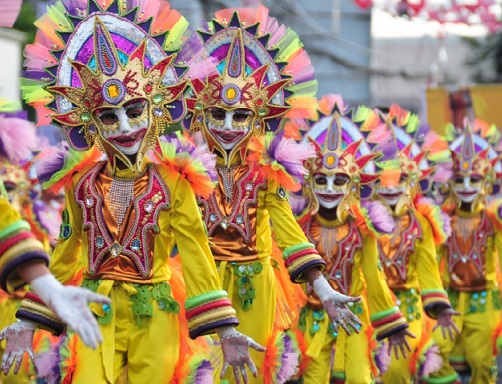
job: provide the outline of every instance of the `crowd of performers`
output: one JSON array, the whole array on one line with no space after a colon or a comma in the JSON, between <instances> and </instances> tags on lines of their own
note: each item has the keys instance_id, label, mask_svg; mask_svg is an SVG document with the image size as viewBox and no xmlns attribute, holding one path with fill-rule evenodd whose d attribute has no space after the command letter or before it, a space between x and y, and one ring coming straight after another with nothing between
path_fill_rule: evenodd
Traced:
<instances>
[{"instance_id":1,"label":"crowd of performers","mask_svg":"<svg viewBox=\"0 0 502 384\"><path fill-rule=\"evenodd\" d=\"M0 256L1 366L0 383L201 383L284 383L295 380L307 384L340 383L456 383L468 376L471 383L495 383L502 304L498 255L502 256L501 135L497 128L473 119L461 127L447 127L445 136L434 132L414 114L395 105L382 109L345 105L340 95L330 94L316 100L317 84L311 62L297 34L269 15L267 8L219 10L205 28L193 33L184 17L163 0L64 0L51 6L39 22L35 42L27 46L22 90L25 101L37 110L38 125L56 124L65 139L53 147L11 102L0 102Z\"/></svg>"}]
</instances>

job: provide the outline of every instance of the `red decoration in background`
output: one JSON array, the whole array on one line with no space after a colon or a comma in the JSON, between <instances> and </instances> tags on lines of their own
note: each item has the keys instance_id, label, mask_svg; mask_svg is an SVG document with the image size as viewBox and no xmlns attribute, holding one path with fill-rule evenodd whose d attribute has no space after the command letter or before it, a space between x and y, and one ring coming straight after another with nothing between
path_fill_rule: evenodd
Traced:
<instances>
[{"instance_id":1,"label":"red decoration in background","mask_svg":"<svg viewBox=\"0 0 502 384\"><path fill-rule=\"evenodd\" d=\"M362 9L366 9L372 6L378 7L398 16L406 18L412 18L419 17L426 20L442 23L458 23L470 25L484 25L490 32L494 32L498 30L502 27L502 20L497 18L496 11L498 7L502 7L501 1L491 0L450 0L449 3L438 5L435 1L417 0L395 0L393 4L389 6L389 1L371 0L353 0L356 5Z\"/></svg>"}]
</instances>

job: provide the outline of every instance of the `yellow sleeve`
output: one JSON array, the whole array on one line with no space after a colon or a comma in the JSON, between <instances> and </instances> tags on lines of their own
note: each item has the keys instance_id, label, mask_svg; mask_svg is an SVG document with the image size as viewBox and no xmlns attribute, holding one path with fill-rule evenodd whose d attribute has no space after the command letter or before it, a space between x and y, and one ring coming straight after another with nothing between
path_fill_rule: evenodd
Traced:
<instances>
[{"instance_id":1,"label":"yellow sleeve","mask_svg":"<svg viewBox=\"0 0 502 384\"><path fill-rule=\"evenodd\" d=\"M31 232L29 223L21 219L20 214L10 205L2 182L0 180L0 286L4 291L11 292L22 287L25 283L18 274L19 267L28 262L41 261L47 265L49 260L42 243L39 242Z\"/></svg>"},{"instance_id":2,"label":"yellow sleeve","mask_svg":"<svg viewBox=\"0 0 502 384\"><path fill-rule=\"evenodd\" d=\"M407 328L408 324L398 308L394 303L379 262L377 247L377 239L371 234L367 234L363 236L363 245L360 264L366 283L366 292L367 296L371 322L377 333L377 340L381 340L395 333Z\"/></svg>"},{"instance_id":3,"label":"yellow sleeve","mask_svg":"<svg viewBox=\"0 0 502 384\"><path fill-rule=\"evenodd\" d=\"M61 283L65 284L74 280L80 268L84 267L86 261L81 258L87 257L82 253L82 212L75 200L73 190L69 188L65 191L65 208L63 212L63 218L60 230L58 241L50 261L50 270ZM40 299L37 295L32 292L28 292L25 297L16 313L16 318L27 320L37 324L39 328L47 330L57 335L61 334L64 328L63 324L59 320L45 304Z\"/></svg>"},{"instance_id":4,"label":"yellow sleeve","mask_svg":"<svg viewBox=\"0 0 502 384\"><path fill-rule=\"evenodd\" d=\"M82 237L83 217L81 208L77 203L75 199L73 190L67 189L65 192L65 208L62 214L62 223L60 229L59 237L53 253L51 256L50 270L60 282L64 284L74 279L80 268L85 267L86 263L82 258L87 256L82 254Z\"/></svg>"},{"instance_id":5,"label":"yellow sleeve","mask_svg":"<svg viewBox=\"0 0 502 384\"><path fill-rule=\"evenodd\" d=\"M238 325L236 313L231 304L226 291L222 290L220 282L209 246L203 222L197 205L195 196L189 183L179 177L171 191L171 224L178 249L187 291L187 299L185 303L186 313L191 338L213 332L218 327L231 325L232 326Z\"/></svg>"},{"instance_id":6,"label":"yellow sleeve","mask_svg":"<svg viewBox=\"0 0 502 384\"><path fill-rule=\"evenodd\" d=\"M295 219L287 199L287 192L283 187L270 181L266 192L265 201L266 207L269 213L276 236L276 240L279 247L283 252L283 256L291 281L300 283L305 281L303 273L312 267L323 269L326 264L319 255L313 244L309 243L305 235Z\"/></svg>"},{"instance_id":7,"label":"yellow sleeve","mask_svg":"<svg viewBox=\"0 0 502 384\"><path fill-rule=\"evenodd\" d=\"M433 233L431 225L423 215L416 213L418 219L422 229L423 235L423 239L416 242L416 266L418 275L422 301L424 309L429 317L436 318L438 310L446 307L451 308L447 293L444 289L442 284L437 261L436 248L433 237Z\"/></svg>"}]
</instances>

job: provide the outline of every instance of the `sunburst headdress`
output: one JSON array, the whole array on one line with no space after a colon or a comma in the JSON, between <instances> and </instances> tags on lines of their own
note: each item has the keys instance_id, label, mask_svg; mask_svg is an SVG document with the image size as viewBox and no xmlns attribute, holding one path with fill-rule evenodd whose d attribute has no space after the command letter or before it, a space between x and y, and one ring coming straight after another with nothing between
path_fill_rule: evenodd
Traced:
<instances>
[{"instance_id":1,"label":"sunburst headdress","mask_svg":"<svg viewBox=\"0 0 502 384\"><path fill-rule=\"evenodd\" d=\"M210 148L219 152L228 165L236 154L244 161L248 142L253 135L261 135L268 131L274 132L282 128L284 118L288 117L311 118L315 112L317 83L313 76L313 68L301 42L295 32L278 23L276 19L269 17L267 8L260 6L256 9L223 10L218 12L206 31L198 31L204 42L207 55L216 62L218 73L204 78L192 78L194 95L186 100L189 112L184 126L194 132L201 130ZM251 127L246 137L235 146L228 155L206 127L206 112L207 108L222 108L226 110L248 109L253 112Z\"/></svg>"},{"instance_id":2,"label":"sunburst headdress","mask_svg":"<svg viewBox=\"0 0 502 384\"><path fill-rule=\"evenodd\" d=\"M463 177L478 176L483 179L483 187L476 201L471 205L471 209L475 209L478 202L484 200L488 194L492 192L493 185L497 178L502 177L502 173L500 167L500 156L486 139L481 136L480 132L474 133L467 120L463 130L456 129L452 126L447 128L447 139L450 143L450 147L452 158L452 170L453 174ZM455 194L450 181L450 190L456 203L460 203L460 198Z\"/></svg>"},{"instance_id":3,"label":"sunburst headdress","mask_svg":"<svg viewBox=\"0 0 502 384\"><path fill-rule=\"evenodd\" d=\"M40 124L47 124L51 119L61 126L72 148L78 150L88 150L95 144L106 153L114 166L116 157L133 169L141 166L145 153L156 146L158 136L166 125L181 119L185 111L185 104L182 94L186 84L179 79L185 70L174 65L175 54L181 46L188 22L176 11L171 9L168 1L154 0L127 1L113 0L96 1L66 0L48 7L48 11L36 24L39 29L34 43L26 48L26 80L23 90L26 101L37 109ZM102 136L97 127L101 123L94 113L99 109L120 107L135 99L148 101L143 118L148 118L150 123L138 153L136 164L132 164L126 156L116 149Z\"/></svg>"},{"instance_id":4,"label":"sunburst headdress","mask_svg":"<svg viewBox=\"0 0 502 384\"><path fill-rule=\"evenodd\" d=\"M417 195L425 194L430 188L433 178L435 167L432 163L439 164L447 168L446 164L449 164L448 144L427 126L421 123L418 116L394 104L390 109L388 114L379 112L384 122L372 131L365 131L368 142L375 153L382 153L381 157L376 164L381 171L379 180L380 186L386 188L399 186L402 175L406 175L406 191L396 205L395 212L399 212L407 205L412 204Z\"/></svg>"},{"instance_id":5,"label":"sunburst headdress","mask_svg":"<svg viewBox=\"0 0 502 384\"><path fill-rule=\"evenodd\" d=\"M309 176L305 179L303 194L308 203L304 213L313 214L319 210L319 203L315 196L313 176L317 172L332 174L342 173L349 176L349 181L346 187L347 192L339 204L337 210L337 215L340 219L344 213L349 210L352 204L362 198L368 198L372 193L372 182L379 178L375 173L374 159L379 156L371 152L370 148L361 132L361 127L371 127L378 122L378 117L373 111L365 107L360 107L356 110L345 111L342 99L333 95L326 95L319 102L318 118L314 120L307 121L306 129L299 129L304 132L303 142L312 142L316 148L316 158L305 161L305 167L309 172Z\"/></svg>"}]
</instances>

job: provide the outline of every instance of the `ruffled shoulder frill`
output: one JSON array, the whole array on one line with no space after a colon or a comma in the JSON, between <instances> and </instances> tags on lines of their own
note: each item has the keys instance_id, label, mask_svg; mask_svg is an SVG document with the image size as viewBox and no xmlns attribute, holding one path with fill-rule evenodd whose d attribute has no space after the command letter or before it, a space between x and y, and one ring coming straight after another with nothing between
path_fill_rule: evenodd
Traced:
<instances>
[{"instance_id":1,"label":"ruffled shoulder frill","mask_svg":"<svg viewBox=\"0 0 502 384\"><path fill-rule=\"evenodd\" d=\"M302 162L308 159L316 157L316 152L314 147L311 143L299 144L293 138L284 138L284 131L276 134L270 132L260 138L255 137L248 146L248 151L247 161L250 163L255 163L263 176L268 180L272 180L276 182L288 191L296 191L300 190L303 179L308 173Z\"/></svg>"},{"instance_id":2,"label":"ruffled shoulder frill","mask_svg":"<svg viewBox=\"0 0 502 384\"><path fill-rule=\"evenodd\" d=\"M350 207L350 212L354 218L356 227L364 234L371 234L376 237L392 234L395 228L395 225L392 216L386 207L381 203L377 201L363 201L360 203L353 203Z\"/></svg>"},{"instance_id":3,"label":"ruffled shoulder frill","mask_svg":"<svg viewBox=\"0 0 502 384\"><path fill-rule=\"evenodd\" d=\"M491 221L492 225L494 225L496 229L501 230L502 230L502 200L497 199L492 202L488 205L486 209L486 213Z\"/></svg>"},{"instance_id":4,"label":"ruffled shoulder frill","mask_svg":"<svg viewBox=\"0 0 502 384\"><path fill-rule=\"evenodd\" d=\"M444 244L452 233L451 222L451 218L437 205L429 198L422 197L415 202L415 208L417 212L424 216L431 225L435 244L437 246Z\"/></svg>"},{"instance_id":5,"label":"ruffled shoulder frill","mask_svg":"<svg viewBox=\"0 0 502 384\"><path fill-rule=\"evenodd\" d=\"M104 153L95 146L86 151L78 151L71 148L67 142L63 141L56 146L47 147L38 154L35 159L36 172L42 187L56 193L66 186L70 184L74 174L90 168L105 158Z\"/></svg>"},{"instance_id":6,"label":"ruffled shoulder frill","mask_svg":"<svg viewBox=\"0 0 502 384\"><path fill-rule=\"evenodd\" d=\"M215 156L209 150L206 144L195 144L195 139L186 133L184 135L178 132L173 137L163 136L159 141L159 146L158 150L151 150L148 154L149 159L154 163L172 172L178 173L189 182L194 192L204 198L208 198L213 191L217 181L216 164Z\"/></svg>"}]
</instances>

